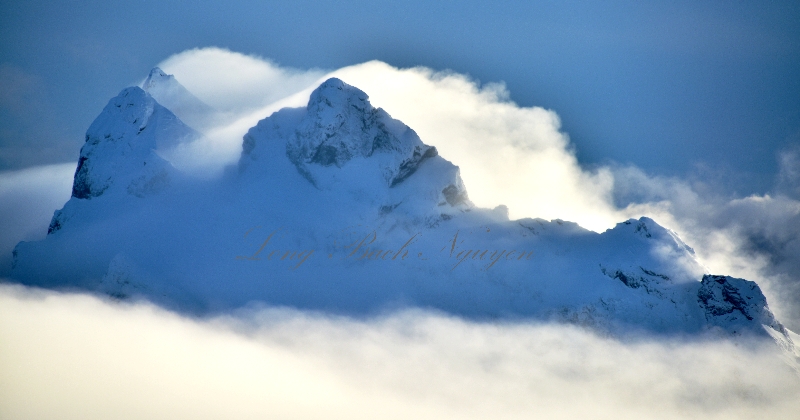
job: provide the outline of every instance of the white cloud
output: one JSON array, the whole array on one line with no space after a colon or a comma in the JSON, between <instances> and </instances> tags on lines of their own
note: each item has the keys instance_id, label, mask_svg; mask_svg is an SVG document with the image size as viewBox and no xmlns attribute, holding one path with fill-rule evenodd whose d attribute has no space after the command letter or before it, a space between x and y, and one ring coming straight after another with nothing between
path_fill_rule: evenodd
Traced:
<instances>
[{"instance_id":1,"label":"white cloud","mask_svg":"<svg viewBox=\"0 0 800 420\"><path fill-rule=\"evenodd\" d=\"M211 47L188 50L172 56L158 64L166 73L175 75L178 81L201 100L221 111L239 113L250 111L270 104L312 85L324 72L320 70L300 70L282 67L264 58L236 53L225 49Z\"/></svg>"},{"instance_id":2,"label":"white cloud","mask_svg":"<svg viewBox=\"0 0 800 420\"><path fill-rule=\"evenodd\" d=\"M54 211L62 207L71 195L72 177L76 167L76 163L59 164L40 166L14 171L0 172L0 268L0 273L4 272L11 260L11 251L18 242L24 240L39 240L44 238Z\"/></svg>"},{"instance_id":3,"label":"white cloud","mask_svg":"<svg viewBox=\"0 0 800 420\"><path fill-rule=\"evenodd\" d=\"M610 200L614 181L606 168L593 172L581 169L571 149L568 136L560 131L560 120L555 112L536 107L520 107L508 100L508 94L502 84L490 84L480 87L466 76L450 72L436 72L425 68L397 69L380 62L371 62L341 69L331 74L367 92L374 106L379 106L414 129L426 143L436 146L442 156L459 166L470 197L478 206L492 208L501 204L508 206L511 218L531 217L558 218L574 221L588 228L601 231L614 225L622 216L617 213Z\"/></svg>"},{"instance_id":4,"label":"white cloud","mask_svg":"<svg viewBox=\"0 0 800 420\"><path fill-rule=\"evenodd\" d=\"M0 418L174 418L438 418L712 418L792 418L800 408L800 377L779 359L772 349L723 342L705 343L647 340L624 342L600 337L570 326L521 323L477 323L420 311L403 312L364 321L270 308L206 320L190 320L148 305L107 303L88 296L37 291L2 285L0 295Z\"/></svg>"},{"instance_id":5,"label":"white cloud","mask_svg":"<svg viewBox=\"0 0 800 420\"><path fill-rule=\"evenodd\" d=\"M324 74L320 69L300 70L282 67L264 58L246 55L219 48L211 47L189 50L176 54L159 63L160 68L169 74L173 74L180 83L201 100L221 112L215 118L220 122L203 128L204 137L194 142L180 145L178 149L172 152L170 161L178 168L188 173L205 178L218 176L225 166L237 163L241 150L242 138L249 128L283 106L301 106L305 103L295 103L284 105L284 99L318 84L318 79Z\"/></svg>"},{"instance_id":6,"label":"white cloud","mask_svg":"<svg viewBox=\"0 0 800 420\"><path fill-rule=\"evenodd\" d=\"M780 169L778 177L778 190L796 199L800 199L800 143L781 152L779 158L779 163Z\"/></svg>"}]
</instances>

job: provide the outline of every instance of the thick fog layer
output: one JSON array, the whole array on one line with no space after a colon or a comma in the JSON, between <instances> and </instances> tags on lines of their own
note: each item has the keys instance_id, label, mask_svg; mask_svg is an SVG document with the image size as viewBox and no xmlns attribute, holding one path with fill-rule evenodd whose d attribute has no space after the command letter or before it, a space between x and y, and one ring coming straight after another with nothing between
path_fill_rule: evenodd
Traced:
<instances>
[{"instance_id":1,"label":"thick fog layer","mask_svg":"<svg viewBox=\"0 0 800 420\"><path fill-rule=\"evenodd\" d=\"M391 313L377 319L357 320L276 308L251 308L230 316L199 320L184 318L146 304L109 302L78 294L59 294L6 285L0 288L0 394L0 417L20 419L70 419L341 418L431 419L506 418L643 418L662 419L695 418L724 419L753 418L792 419L800 409L800 376L784 362L773 347L763 348L745 343L657 341L645 339L622 342L564 325L516 323L475 323L421 310Z\"/></svg>"}]
</instances>

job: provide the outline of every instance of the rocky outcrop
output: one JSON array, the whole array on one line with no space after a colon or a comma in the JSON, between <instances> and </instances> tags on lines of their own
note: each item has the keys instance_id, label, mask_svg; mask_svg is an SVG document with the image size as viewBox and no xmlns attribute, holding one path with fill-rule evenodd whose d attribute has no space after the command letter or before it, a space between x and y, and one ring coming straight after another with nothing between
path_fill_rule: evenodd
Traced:
<instances>
[{"instance_id":1,"label":"rocky outcrop","mask_svg":"<svg viewBox=\"0 0 800 420\"><path fill-rule=\"evenodd\" d=\"M412 129L401 122L393 119L382 109L373 107L364 92L333 77L320 85L311 95L304 118L300 121L294 134L286 144L286 154L303 174L309 174L308 166L313 165L342 167L354 158L368 158L376 154L384 154L392 158L382 166L387 186L393 187L412 175L425 160L438 155L435 148L424 144Z\"/></svg>"},{"instance_id":2,"label":"rocky outcrop","mask_svg":"<svg viewBox=\"0 0 800 420\"><path fill-rule=\"evenodd\" d=\"M781 323L777 321L767 305L767 301L760 288L755 282L727 276L715 275L704 275L697 296L698 301L704 312L707 321L715 325L727 327L726 329L763 326L771 328L785 336L787 332Z\"/></svg>"}]
</instances>

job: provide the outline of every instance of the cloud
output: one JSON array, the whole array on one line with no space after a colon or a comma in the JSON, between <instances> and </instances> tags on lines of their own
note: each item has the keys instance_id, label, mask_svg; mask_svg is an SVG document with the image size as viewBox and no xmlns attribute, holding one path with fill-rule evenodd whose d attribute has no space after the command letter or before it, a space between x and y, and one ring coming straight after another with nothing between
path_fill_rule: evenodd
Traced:
<instances>
[{"instance_id":1,"label":"cloud","mask_svg":"<svg viewBox=\"0 0 800 420\"><path fill-rule=\"evenodd\" d=\"M237 163L241 150L242 138L249 128L281 107L285 98L316 85L324 72L316 69L300 70L280 66L264 58L246 55L215 47L209 47L189 50L173 55L157 65L169 74L173 74L179 82L197 97L220 112L216 117L217 123L203 128L204 137L192 143L183 144L173 152L171 162L181 170L194 175L207 178L218 176L226 166ZM297 106L306 104L291 104Z\"/></svg>"},{"instance_id":2,"label":"cloud","mask_svg":"<svg viewBox=\"0 0 800 420\"><path fill-rule=\"evenodd\" d=\"M492 208L502 204L508 206L511 218L531 217L558 218L574 221L590 229L601 231L614 225L621 217L610 202L613 180L607 168L590 171L581 168L573 152L567 135L561 131L560 120L555 112L537 107L521 107L508 100L508 93L503 84L491 83L483 86L463 75L450 72L438 72L425 68L397 69L383 63L375 61L341 69L332 74L368 93L374 106L379 106L414 129L426 143L436 146L442 156L459 166L470 197L478 206Z\"/></svg>"},{"instance_id":3,"label":"cloud","mask_svg":"<svg viewBox=\"0 0 800 420\"><path fill-rule=\"evenodd\" d=\"M86 295L52 293L8 285L0 287L0 417L6 418L304 418L531 418L751 418L791 418L800 408L800 378L770 348L724 342L620 341L599 337L581 329L563 325L518 323L476 323L423 311L398 312L367 321L275 308L252 309L235 315L202 320L184 318L146 304L122 304L102 301Z\"/></svg>"},{"instance_id":4,"label":"cloud","mask_svg":"<svg viewBox=\"0 0 800 420\"><path fill-rule=\"evenodd\" d=\"M651 176L636 167L621 167L612 169L615 182L614 201L630 215L643 214L652 216L660 223L678 232L685 241L696 249L699 260L713 273L730 275L756 281L762 289L775 315L789 328L796 331L800 328L800 202L784 195L756 195L734 199L709 191L705 186L695 187L685 180Z\"/></svg>"},{"instance_id":5,"label":"cloud","mask_svg":"<svg viewBox=\"0 0 800 420\"><path fill-rule=\"evenodd\" d=\"M76 167L75 163L39 166L15 171L0 172L0 242L0 276L7 275L10 269L11 253L15 245L22 240L40 240L44 238L54 211L62 207L71 195L72 179Z\"/></svg>"},{"instance_id":6,"label":"cloud","mask_svg":"<svg viewBox=\"0 0 800 420\"><path fill-rule=\"evenodd\" d=\"M270 104L308 87L323 75L323 71L317 69L303 70L281 67L267 59L233 52L221 48L210 47L188 50L172 56L158 64L166 73L175 75L176 79L201 100L221 111L239 113L250 111Z\"/></svg>"},{"instance_id":7,"label":"cloud","mask_svg":"<svg viewBox=\"0 0 800 420\"><path fill-rule=\"evenodd\" d=\"M779 156L779 171L776 189L780 192L796 199L800 199L800 145L796 145L782 151ZM800 133L798 133L798 140L800 140Z\"/></svg>"}]
</instances>

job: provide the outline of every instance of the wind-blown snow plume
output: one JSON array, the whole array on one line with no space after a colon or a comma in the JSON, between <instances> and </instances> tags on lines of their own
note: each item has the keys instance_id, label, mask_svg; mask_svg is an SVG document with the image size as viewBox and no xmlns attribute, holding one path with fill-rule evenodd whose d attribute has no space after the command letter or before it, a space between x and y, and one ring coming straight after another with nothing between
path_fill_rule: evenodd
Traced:
<instances>
[{"instance_id":1,"label":"wind-blown snow plume","mask_svg":"<svg viewBox=\"0 0 800 420\"><path fill-rule=\"evenodd\" d=\"M520 107L508 100L508 93L502 84L488 84L482 87L465 76L450 72L435 72L426 68L397 69L380 62L371 62L338 70L332 74L369 92L374 103L415 129L423 140L434 143L442 154L462 168L462 176L473 201L477 206L492 208L502 204L508 206L511 219L523 217L559 218L576 222L592 230L601 231L623 219L609 203L613 180L607 169L594 172L583 170L571 150L568 136L560 130L560 121L556 113L539 107Z\"/></svg>"},{"instance_id":2,"label":"wind-blown snow plume","mask_svg":"<svg viewBox=\"0 0 800 420\"><path fill-rule=\"evenodd\" d=\"M209 105L221 111L238 114L254 110L273 103L310 86L323 76L324 72L320 70L301 70L281 67L264 58L237 53L219 48L204 48L189 50L173 55L157 65L166 72L175 76L190 92Z\"/></svg>"}]
</instances>

